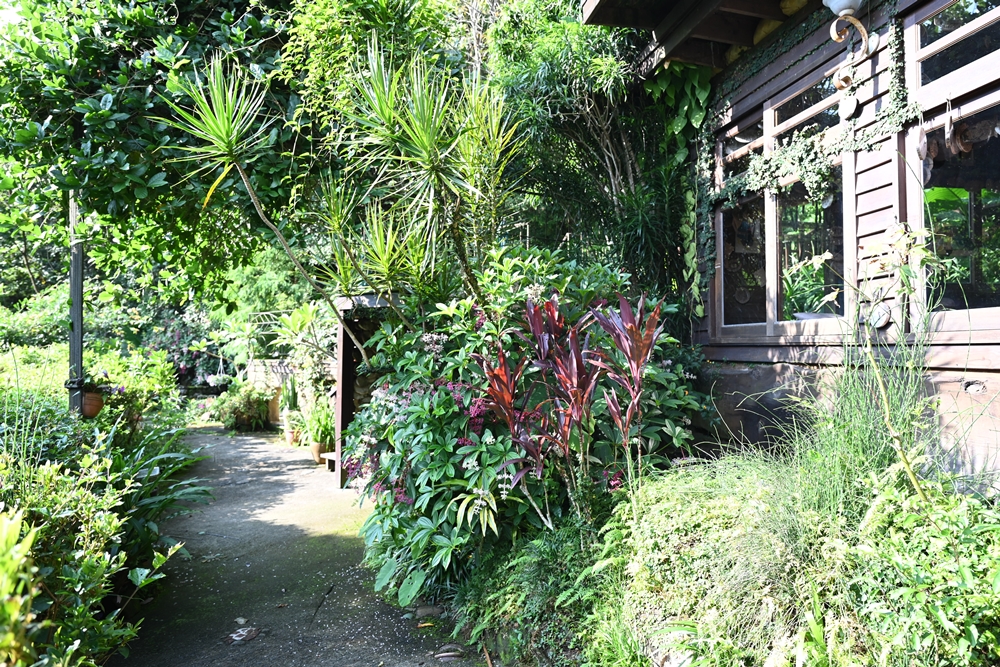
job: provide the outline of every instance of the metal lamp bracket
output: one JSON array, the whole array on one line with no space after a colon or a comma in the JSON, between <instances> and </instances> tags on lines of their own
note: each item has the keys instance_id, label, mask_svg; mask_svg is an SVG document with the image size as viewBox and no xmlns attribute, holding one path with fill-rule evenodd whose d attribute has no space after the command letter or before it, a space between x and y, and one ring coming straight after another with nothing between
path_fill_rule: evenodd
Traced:
<instances>
[{"instance_id":1,"label":"metal lamp bracket","mask_svg":"<svg viewBox=\"0 0 1000 667\"><path fill-rule=\"evenodd\" d=\"M832 40L837 43L843 43L849 34L849 29L852 25L858 32L862 41L861 49L849 57L833 76L833 84L839 91L850 87L853 82L852 69L872 56L878 47L879 37L877 33L870 37L862 23L852 15L846 14L835 18L830 27L830 35ZM838 25L842 20L850 25L838 29Z\"/></svg>"}]
</instances>

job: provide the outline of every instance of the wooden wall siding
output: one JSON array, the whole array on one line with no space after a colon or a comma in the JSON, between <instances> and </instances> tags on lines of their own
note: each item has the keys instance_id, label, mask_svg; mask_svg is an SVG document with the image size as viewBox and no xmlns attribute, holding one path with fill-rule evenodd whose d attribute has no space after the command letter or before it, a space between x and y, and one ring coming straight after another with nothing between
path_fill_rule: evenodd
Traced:
<instances>
[{"instance_id":1,"label":"wooden wall siding","mask_svg":"<svg viewBox=\"0 0 1000 667\"><path fill-rule=\"evenodd\" d=\"M836 365L843 361L842 343L823 337L805 342L797 337L793 343L781 344L767 338L749 339L735 345L705 345L701 350L709 360L748 363L789 363L813 365ZM970 345L930 345L924 361L931 370L1000 371L1000 345L990 344L974 344Z\"/></svg>"},{"instance_id":2,"label":"wooden wall siding","mask_svg":"<svg viewBox=\"0 0 1000 667\"><path fill-rule=\"evenodd\" d=\"M727 113L732 121L739 121L758 113L766 100L787 98L810 86L825 75L831 74L846 57L846 46L830 41L828 28L824 26L745 82L727 99L719 100L716 109L718 113ZM864 10L860 18L871 32L881 33L879 50L874 58L860 66L857 75L861 81L871 78L873 74L885 71L889 64L885 36L888 14L884 6L875 10L869 17ZM829 10L824 7L821 11L829 14ZM795 62L791 67L786 66L788 62Z\"/></svg>"}]
</instances>

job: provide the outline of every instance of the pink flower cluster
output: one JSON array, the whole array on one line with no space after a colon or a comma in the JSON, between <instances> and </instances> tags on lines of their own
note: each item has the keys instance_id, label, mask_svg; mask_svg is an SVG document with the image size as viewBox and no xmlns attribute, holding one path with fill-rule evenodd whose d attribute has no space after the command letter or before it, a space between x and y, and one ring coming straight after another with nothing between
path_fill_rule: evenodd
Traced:
<instances>
[{"instance_id":1,"label":"pink flower cluster","mask_svg":"<svg viewBox=\"0 0 1000 667\"><path fill-rule=\"evenodd\" d=\"M489 401L485 398L474 398L466 413L469 417L469 428L477 435L482 435L484 427L485 417L489 410Z\"/></svg>"}]
</instances>

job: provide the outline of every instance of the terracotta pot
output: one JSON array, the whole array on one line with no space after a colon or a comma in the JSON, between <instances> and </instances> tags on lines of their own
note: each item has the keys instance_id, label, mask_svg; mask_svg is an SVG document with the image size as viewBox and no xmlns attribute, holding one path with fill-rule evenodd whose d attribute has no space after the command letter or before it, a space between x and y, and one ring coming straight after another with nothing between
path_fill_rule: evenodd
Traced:
<instances>
[{"instance_id":1,"label":"terracotta pot","mask_svg":"<svg viewBox=\"0 0 1000 667\"><path fill-rule=\"evenodd\" d=\"M316 464L320 464L324 462L320 455L328 451L326 443L320 443L312 442L310 447L312 456Z\"/></svg>"},{"instance_id":2,"label":"terracotta pot","mask_svg":"<svg viewBox=\"0 0 1000 667\"><path fill-rule=\"evenodd\" d=\"M95 392L83 392L82 416L85 418L93 418L97 416L104 406L103 395Z\"/></svg>"},{"instance_id":3,"label":"terracotta pot","mask_svg":"<svg viewBox=\"0 0 1000 667\"><path fill-rule=\"evenodd\" d=\"M291 446L295 446L299 443L301 436L301 430L285 430L284 433L287 445L291 447Z\"/></svg>"}]
</instances>

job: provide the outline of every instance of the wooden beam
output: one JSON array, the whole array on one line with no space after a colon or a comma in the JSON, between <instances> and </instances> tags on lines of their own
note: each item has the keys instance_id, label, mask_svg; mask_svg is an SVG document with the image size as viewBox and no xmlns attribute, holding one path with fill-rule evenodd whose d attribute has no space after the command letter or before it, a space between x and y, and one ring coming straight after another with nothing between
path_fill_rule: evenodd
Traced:
<instances>
[{"instance_id":1,"label":"wooden beam","mask_svg":"<svg viewBox=\"0 0 1000 667\"><path fill-rule=\"evenodd\" d=\"M86 373L83 364L83 322L84 276L86 257L83 239L79 237L76 229L79 219L78 204L75 191L63 191L63 208L69 230L70 246L70 316L71 328L69 342L69 377L65 385L69 390L69 406L71 411L81 414L83 406L83 390Z\"/></svg>"},{"instance_id":2,"label":"wooden beam","mask_svg":"<svg viewBox=\"0 0 1000 667\"><path fill-rule=\"evenodd\" d=\"M676 48L667 59L716 68L722 68L725 64L725 52L728 48L728 45L695 38L691 38Z\"/></svg>"},{"instance_id":3,"label":"wooden beam","mask_svg":"<svg viewBox=\"0 0 1000 667\"><path fill-rule=\"evenodd\" d=\"M692 30L708 17L718 6L722 0L680 0L653 32L653 41L663 46L668 54L689 37Z\"/></svg>"},{"instance_id":4,"label":"wooden beam","mask_svg":"<svg viewBox=\"0 0 1000 667\"><path fill-rule=\"evenodd\" d=\"M745 46L753 46L753 40L758 20L753 18L719 12L708 17L692 30L691 37L725 44Z\"/></svg>"},{"instance_id":5,"label":"wooden beam","mask_svg":"<svg viewBox=\"0 0 1000 667\"><path fill-rule=\"evenodd\" d=\"M788 18L781 10L779 3L771 1L767 2L762 2L759 0L723 0L719 6L719 10L726 13L748 16L760 19L785 20Z\"/></svg>"}]
</instances>

